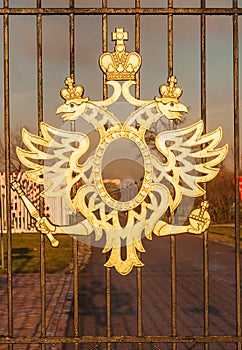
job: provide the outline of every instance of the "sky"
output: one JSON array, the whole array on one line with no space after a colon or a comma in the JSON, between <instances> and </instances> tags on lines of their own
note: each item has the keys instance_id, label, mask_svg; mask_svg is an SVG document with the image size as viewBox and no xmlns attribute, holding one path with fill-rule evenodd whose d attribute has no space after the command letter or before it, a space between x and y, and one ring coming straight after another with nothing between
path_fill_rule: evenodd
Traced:
<instances>
[{"instance_id":1,"label":"sky","mask_svg":"<svg viewBox=\"0 0 242 350\"><path fill-rule=\"evenodd\" d=\"M212 131L220 125L224 129L223 143L233 144L233 114L232 17L220 16L209 16L207 20L207 109L208 131ZM12 126L18 125L37 130L37 82L36 20L34 16L12 16L10 20L10 117ZM64 80L69 74L69 56L68 52L69 26L68 17L62 16L43 17L43 72L44 94L44 120L53 126L62 127L62 122L55 114L56 108L64 102L58 93L64 85ZM178 80L178 85L182 86L184 92L181 101L189 107L189 113L184 125L190 125L201 118L200 107L200 16L176 16L174 20L174 73ZM150 100L159 95L158 89L160 85L167 81L167 16L142 16L141 21L141 47L142 65L140 73L141 81L141 99ZM102 99L102 73L98 64L98 59L102 52L102 42L101 19L97 16L77 16L75 22L75 35L76 53L75 62L76 70L75 77L76 83L83 85L85 91L84 95L93 100ZM129 32L129 40L126 44L128 50L134 50L134 18L130 16L109 16L108 21L108 49L112 52L114 44L111 40L111 33L118 27L122 27ZM3 40L0 40L0 116L4 115L3 106L3 50ZM32 0L9 0L10 7L35 7L36 2ZM174 0L174 7L200 7L200 1L193 0ZM128 7L134 4L134 0L108 0L108 7ZM76 0L75 5L82 7L101 7L101 0ZM167 5L165 0L141 0L141 7L162 7ZM42 7L68 7L68 1L42 0ZM232 0L207 0L207 7L226 7L232 4ZM240 46L242 48L242 18L239 18ZM0 17L0 33L3 33L3 19ZM0 121L0 128L3 129L3 116ZM240 102L242 95L242 89L240 89ZM0 8L4 1L0 0ZM242 6L242 0L238 5Z\"/></svg>"}]
</instances>

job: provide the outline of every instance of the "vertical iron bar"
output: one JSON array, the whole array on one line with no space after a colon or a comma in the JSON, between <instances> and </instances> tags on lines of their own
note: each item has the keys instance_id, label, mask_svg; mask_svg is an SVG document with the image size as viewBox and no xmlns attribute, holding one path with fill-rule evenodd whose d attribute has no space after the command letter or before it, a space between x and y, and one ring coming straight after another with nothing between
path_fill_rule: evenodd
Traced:
<instances>
[{"instance_id":1,"label":"vertical iron bar","mask_svg":"<svg viewBox=\"0 0 242 350\"><path fill-rule=\"evenodd\" d=\"M241 337L241 301L240 297L241 293L241 289L240 282L241 282L240 269L241 265L240 260L240 207L239 184L240 161L239 126L239 60L238 19L238 15L236 12L233 16L233 64L234 104L234 169L236 181L235 186L235 252L236 274L236 335ZM233 8L238 9L238 0L233 0ZM237 345L237 350L241 350L241 341Z\"/></svg>"},{"instance_id":2,"label":"vertical iron bar","mask_svg":"<svg viewBox=\"0 0 242 350\"><path fill-rule=\"evenodd\" d=\"M69 45L70 44L69 48L70 52L70 75L73 75L74 77L75 67L75 22L74 13L70 13L69 18L69 23L70 41ZM69 0L69 5L70 9L73 9L74 7L74 0Z\"/></svg>"},{"instance_id":3,"label":"vertical iron bar","mask_svg":"<svg viewBox=\"0 0 242 350\"><path fill-rule=\"evenodd\" d=\"M168 16L168 77L172 75L173 75L173 16L174 15L170 14ZM168 8L173 8L173 0L168 0Z\"/></svg>"},{"instance_id":4,"label":"vertical iron bar","mask_svg":"<svg viewBox=\"0 0 242 350\"><path fill-rule=\"evenodd\" d=\"M109 337L111 337L111 268L106 268L106 306L107 324L107 330L106 335ZM107 350L111 350L111 343L107 343Z\"/></svg>"},{"instance_id":5,"label":"vertical iron bar","mask_svg":"<svg viewBox=\"0 0 242 350\"><path fill-rule=\"evenodd\" d=\"M107 14L103 14L102 17L102 45L103 53L107 51ZM103 74L103 99L106 99L108 96L107 86L106 83L106 76L107 75ZM102 0L102 8L107 8L107 0Z\"/></svg>"},{"instance_id":6,"label":"vertical iron bar","mask_svg":"<svg viewBox=\"0 0 242 350\"><path fill-rule=\"evenodd\" d=\"M1 268L3 269L5 268L4 251L4 245L3 228L3 222L4 218L3 213L3 206L5 205L3 200L2 193L2 184L0 181L0 229L1 245L0 250L1 248Z\"/></svg>"},{"instance_id":7,"label":"vertical iron bar","mask_svg":"<svg viewBox=\"0 0 242 350\"><path fill-rule=\"evenodd\" d=\"M106 335L111 338L111 268L106 268L106 277L105 275L106 281L106 319L107 323L106 328ZM103 52L107 52L107 14L103 14L102 17L102 46ZM106 76L104 73L103 78L103 99L106 99L108 96L108 91L106 83ZM102 0L102 8L107 8L107 0ZM108 349L106 350L111 350L111 343L107 343L106 348ZM108 258L108 253L106 255Z\"/></svg>"},{"instance_id":8,"label":"vertical iron bar","mask_svg":"<svg viewBox=\"0 0 242 350\"><path fill-rule=\"evenodd\" d=\"M171 335L176 337L177 331L177 297L176 292L177 294L176 287L176 240L175 236L171 236L170 239L171 262ZM173 75L173 17L171 13L168 16L168 75L169 77ZM168 8L173 8L173 0L168 0ZM172 343L172 349L174 350L178 349L176 343ZM171 128L173 128L173 124L172 122Z\"/></svg>"},{"instance_id":9,"label":"vertical iron bar","mask_svg":"<svg viewBox=\"0 0 242 350\"><path fill-rule=\"evenodd\" d=\"M142 306L142 271L141 267L137 267L136 271L137 271L136 277L137 281L137 333L138 337L143 335L143 327ZM140 53L140 15L136 13L135 18L135 51L139 53ZM139 71L136 75L136 80L135 93L136 99L140 99L140 74ZM140 0L135 0L135 6L136 8L140 8ZM142 350L143 348L143 344L138 342L137 347L138 350ZM139 258L141 257L141 253L138 253Z\"/></svg>"},{"instance_id":10,"label":"vertical iron bar","mask_svg":"<svg viewBox=\"0 0 242 350\"><path fill-rule=\"evenodd\" d=\"M201 18L201 34L200 32L201 38L200 37L201 44L201 118L204 124L204 132L206 132L206 15L202 13ZM209 268L208 245L208 230L206 230L203 235L203 272L204 294L204 335L208 337L209 331ZM206 5L205 0L201 0L201 8L204 9ZM204 344L204 349L207 350L209 349L209 343ZM204 189L206 186L204 183Z\"/></svg>"},{"instance_id":11,"label":"vertical iron bar","mask_svg":"<svg viewBox=\"0 0 242 350\"><path fill-rule=\"evenodd\" d=\"M72 246L73 268L73 292L74 298L73 302L74 306L73 320L74 318L73 330L74 336L79 336L79 295L78 291L79 287L78 268L78 240L73 238L72 242ZM75 18L73 13L70 13L69 18L69 48L70 70L70 76L75 79ZM75 131L76 126L75 121L71 121L71 131ZM69 8L72 9L74 8L74 0L69 0ZM74 349L77 350L78 348L78 343L74 343Z\"/></svg>"},{"instance_id":12,"label":"vertical iron bar","mask_svg":"<svg viewBox=\"0 0 242 350\"><path fill-rule=\"evenodd\" d=\"M38 132L40 135L40 124L43 120L43 82L42 59L42 17L40 13L37 16L37 74L38 78L37 82L38 102ZM41 294L41 336L46 336L46 281L45 277L46 273L45 268L45 235L41 233L40 238L40 272ZM41 216L44 215L44 198L40 198L40 212ZM41 0L37 0L37 8L41 8ZM41 350L45 349L45 345L41 343ZM40 193L43 189L40 186Z\"/></svg>"},{"instance_id":13,"label":"vertical iron bar","mask_svg":"<svg viewBox=\"0 0 242 350\"><path fill-rule=\"evenodd\" d=\"M11 255L12 249L12 243L11 220L11 203L10 180L10 114L9 91L9 16L6 14L4 14L4 118L5 140L5 158L6 200L6 211L7 219L6 217L7 227L7 280L8 302L8 334L10 337L13 336L13 301L12 278L12 259ZM4 8L8 8L8 0L4 0ZM7 348L10 350L14 347L10 344Z\"/></svg>"},{"instance_id":14,"label":"vertical iron bar","mask_svg":"<svg viewBox=\"0 0 242 350\"><path fill-rule=\"evenodd\" d=\"M140 53L140 16L141 15L137 14L135 16L135 51L139 53ZM135 91L136 95L136 99L139 99L140 97L140 72L139 72L137 73L136 74L136 89ZM140 8L140 0L135 0L135 6L136 8Z\"/></svg>"}]
</instances>

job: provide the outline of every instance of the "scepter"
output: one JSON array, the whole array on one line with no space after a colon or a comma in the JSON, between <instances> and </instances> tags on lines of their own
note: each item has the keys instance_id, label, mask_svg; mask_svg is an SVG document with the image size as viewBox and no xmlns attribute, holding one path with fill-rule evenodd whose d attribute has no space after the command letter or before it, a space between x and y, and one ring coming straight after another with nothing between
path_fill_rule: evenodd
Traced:
<instances>
[{"instance_id":1,"label":"scepter","mask_svg":"<svg viewBox=\"0 0 242 350\"><path fill-rule=\"evenodd\" d=\"M28 198L23 191L19 182L13 181L11 184L11 188L18 193L18 194L23 202L29 213L32 218L33 218L39 223L41 219L42 219L38 210ZM46 233L46 235L50 242L53 248L54 247L58 247L59 243L59 241L54 238L50 230Z\"/></svg>"}]
</instances>

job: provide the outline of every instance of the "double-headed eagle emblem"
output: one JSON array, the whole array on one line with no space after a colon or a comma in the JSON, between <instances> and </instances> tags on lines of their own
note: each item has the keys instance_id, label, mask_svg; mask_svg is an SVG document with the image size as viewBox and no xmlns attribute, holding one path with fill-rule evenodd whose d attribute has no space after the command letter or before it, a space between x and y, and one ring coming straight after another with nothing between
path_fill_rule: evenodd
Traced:
<instances>
[{"instance_id":1,"label":"double-headed eagle emblem","mask_svg":"<svg viewBox=\"0 0 242 350\"><path fill-rule=\"evenodd\" d=\"M208 228L210 221L207 201L203 200L199 209L193 209L184 225L174 225L171 220L165 220L168 211L171 218L180 204L183 196L196 197L205 195L206 191L201 184L213 179L220 171L216 166L226 157L227 145L216 149L222 137L221 127L210 133L204 134L204 126L201 120L188 127L182 128L172 128L154 135L154 146L155 152L151 152L151 148L146 136L153 124L164 118L169 121L179 120L187 110L186 106L178 101L182 93L175 76L170 76L167 83L160 86L160 96L148 101L139 100L132 96L130 88L135 82L135 76L141 64L141 56L135 52L126 52L124 41L128 35L119 27L112 36L116 43L114 52L101 54L100 65L106 76L108 85L113 86L113 92L110 98L100 101L93 101L83 96L84 91L82 86L75 84L72 76L65 80L66 87L61 90L61 96L66 102L58 108L56 113L61 115L62 121L72 121L82 118L91 125L99 133L99 142L93 154L82 162L82 158L89 149L90 141L88 135L80 132L57 129L43 122L40 124L41 136L36 136L23 129L23 140L27 149L16 148L19 159L29 169L26 173L30 180L45 187L41 195L46 198L57 198L62 197L70 210L81 213L83 219L78 223L66 226L59 226L49 221L45 216L41 217L16 182L13 186L22 197L32 216L36 218L36 227L50 239L53 246L58 246L58 242L52 235L59 234L70 234L76 236L87 236L94 232L96 241L105 236L104 252L110 252L106 267L114 266L121 275L127 275L134 266L143 266L137 252L144 252L142 237L152 240L152 233L158 236L172 235L182 233L200 234ZM143 176L135 194L122 200L108 191L103 175L103 161L105 153L113 142L127 139L138 147L143 165ZM123 123L107 108L117 102L121 94L129 104L137 108ZM125 258L121 254L121 248L124 244L126 249Z\"/></svg>"}]
</instances>

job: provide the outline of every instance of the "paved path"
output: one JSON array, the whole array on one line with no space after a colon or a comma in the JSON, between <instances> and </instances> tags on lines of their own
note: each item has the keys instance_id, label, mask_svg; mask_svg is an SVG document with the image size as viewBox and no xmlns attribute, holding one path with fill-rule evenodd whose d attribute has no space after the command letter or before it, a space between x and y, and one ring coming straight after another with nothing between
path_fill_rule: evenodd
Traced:
<instances>
[{"instance_id":1,"label":"paved path","mask_svg":"<svg viewBox=\"0 0 242 350\"><path fill-rule=\"evenodd\" d=\"M170 288L171 282L170 259L170 238L155 238L150 242L145 240L146 253L141 256L145 265L142 276L143 284L143 323L145 335L171 335L171 307ZM177 256L177 335L203 335L204 324L203 307L203 242L201 238L190 235L181 235L176 239ZM235 335L236 324L235 309L235 275L234 252L232 247L214 242L209 242L209 297L210 301L209 308L210 335ZM99 249L94 249L91 262L87 268L80 276L79 289L80 313L80 334L89 335L106 335L105 321L105 271L102 266L106 258ZM137 330L136 325L136 274L135 270L129 276L123 277L112 271L112 292L111 296L112 314L112 335L136 335ZM210 344L210 350L235 350L235 344ZM112 350L132 350L137 348L132 344L124 345L113 345ZM156 344L159 349L171 349L171 345L163 344ZM179 344L178 350L190 349L188 344ZM143 350L154 349L153 345L144 345ZM204 347L198 344L191 349L200 350ZM90 346L83 346L79 349L90 349ZM98 349L105 349L101 345Z\"/></svg>"},{"instance_id":2,"label":"paved path","mask_svg":"<svg viewBox=\"0 0 242 350\"><path fill-rule=\"evenodd\" d=\"M14 336L41 336L41 302L40 279L39 274L18 274L13 277L13 318L14 322L13 326L14 332ZM68 324L69 317L73 299L72 284L72 274L57 273L46 275L46 302L47 336L61 336L65 335ZM0 335L8 335L8 330L7 285L7 281L6 276L0 274ZM39 345L33 344L28 347L25 345L15 345L14 348L19 350L26 349L40 349ZM7 346L0 345L1 350L7 350Z\"/></svg>"},{"instance_id":3,"label":"paved path","mask_svg":"<svg viewBox=\"0 0 242 350\"><path fill-rule=\"evenodd\" d=\"M143 323L145 335L170 335L171 325L170 309L171 305L170 290L171 279L170 262L170 238L154 238L152 242L145 240L144 244L147 252L141 256L145 264L142 275L143 285ZM184 235L176 238L177 255L177 335L203 335L203 272L202 268L203 258L202 250L203 242L200 238L195 236ZM214 242L209 242L209 275L210 291L209 295L210 303L209 307L210 335L235 335L235 276L234 251L232 247ZM106 335L105 302L105 269L103 265L105 258L100 249L94 248L89 266L79 274L79 297L80 335ZM40 295L39 274L32 275L17 275L13 277L14 305L14 335L30 336L35 335L40 335ZM47 335L72 335L72 309L73 295L71 274L60 273L47 276ZM137 331L136 322L136 294L136 274L135 270L126 277L120 276L113 270L111 275L112 285L111 297L112 315L112 335L135 335ZM0 275L0 334L7 334L7 294L6 278ZM235 344L211 344L210 350L235 350ZM130 344L112 345L112 350L133 350L137 347ZM172 349L170 344L156 344L158 349L165 350ZM79 349L92 349L95 344L80 345ZM189 349L189 345L180 344L177 349L182 350ZM143 350L149 350L154 349L153 345L144 345ZM199 344L190 349L202 350L203 346ZM23 346L16 345L14 350L27 349ZM39 346L31 345L28 349L40 349ZM1 345L0 350L7 350L7 346ZM98 349L105 349L102 344Z\"/></svg>"}]
</instances>

